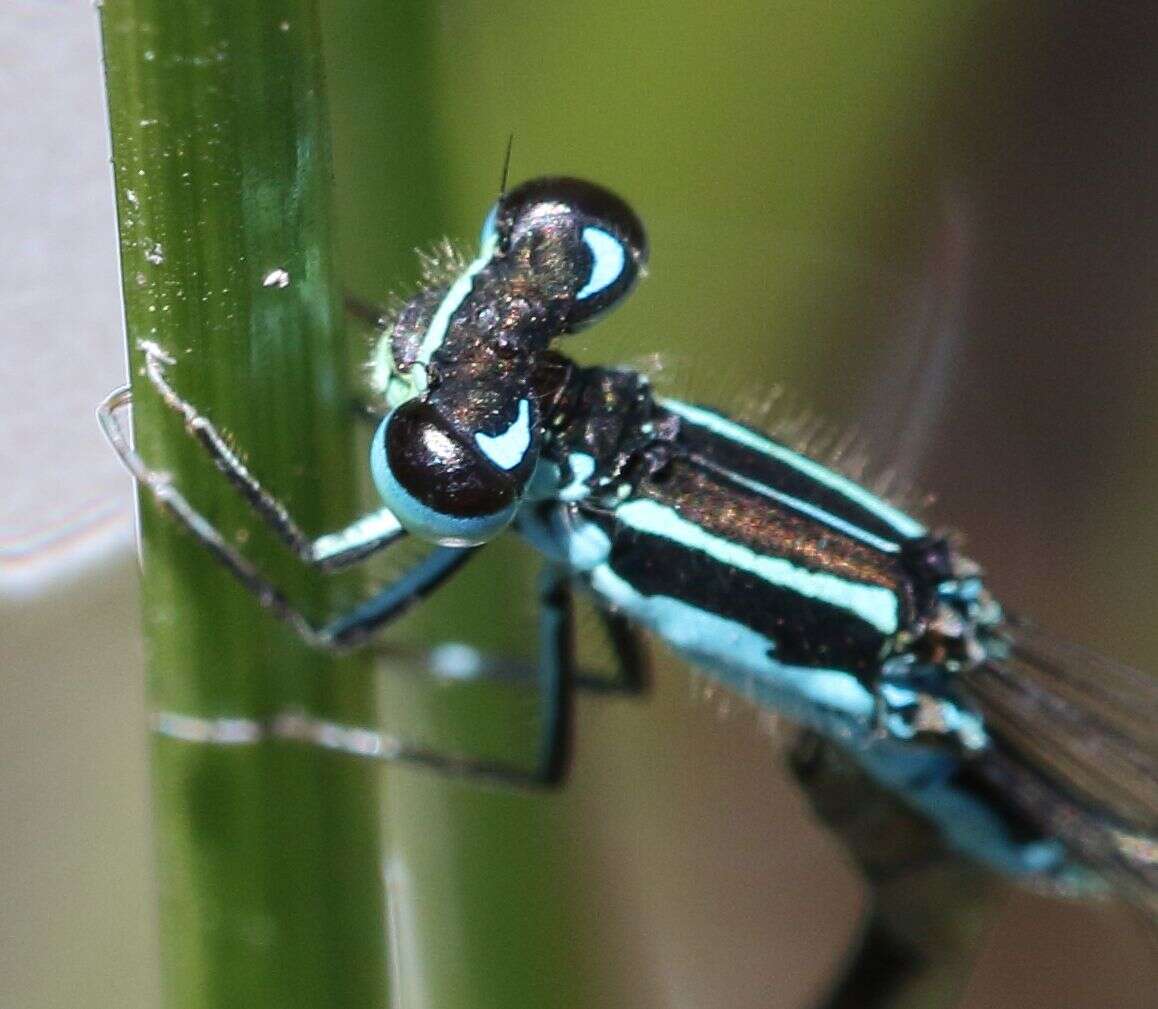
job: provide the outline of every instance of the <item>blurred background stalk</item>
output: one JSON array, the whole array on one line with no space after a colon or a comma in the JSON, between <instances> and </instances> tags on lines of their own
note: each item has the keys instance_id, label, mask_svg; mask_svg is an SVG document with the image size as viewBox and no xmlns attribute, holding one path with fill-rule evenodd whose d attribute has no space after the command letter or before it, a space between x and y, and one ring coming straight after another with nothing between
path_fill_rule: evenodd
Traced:
<instances>
[{"instance_id":1,"label":"blurred background stalk","mask_svg":"<svg viewBox=\"0 0 1158 1009\"><path fill-rule=\"evenodd\" d=\"M357 515L351 374L331 253L331 159L315 0L106 0L101 11L138 448L151 465L170 472L195 503L315 616L352 600L358 583L308 578L260 526L139 374L138 340L155 340L177 359L170 376L176 387L236 440L256 470L308 531L334 529ZM217 749L158 739L152 743L152 795L161 917L164 1003L168 1009L376 1007L386 1005L386 956L377 769L310 750L277 745ZM308 651L229 579L214 559L144 499L141 509L149 706L196 716L258 717L292 706L351 722L373 722L373 672L365 657L336 662Z\"/></svg>"}]
</instances>

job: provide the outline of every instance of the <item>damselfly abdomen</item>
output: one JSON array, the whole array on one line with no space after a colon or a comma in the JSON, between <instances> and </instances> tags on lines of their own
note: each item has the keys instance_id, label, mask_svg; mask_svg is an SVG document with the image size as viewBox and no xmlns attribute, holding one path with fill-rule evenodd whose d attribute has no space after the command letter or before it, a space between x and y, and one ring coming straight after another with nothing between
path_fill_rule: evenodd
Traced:
<instances>
[{"instance_id":1,"label":"damselfly abdomen","mask_svg":"<svg viewBox=\"0 0 1158 1009\"><path fill-rule=\"evenodd\" d=\"M371 444L371 470L385 506L336 532L311 539L194 406L181 398L167 371L173 360L157 344L142 344L147 378L255 509L305 563L327 570L343 568L412 535L435 546L398 581L360 606L323 624L312 623L168 482L133 453L115 418L129 393L114 393L101 412L106 429L139 481L272 611L314 647L356 647L451 575L507 527L528 539L546 558L540 671L543 737L539 765L524 769L437 754L349 729L289 716L251 727L254 738L274 735L516 783L557 784L567 764L569 694L576 683L570 629L570 590L588 592L604 617L621 664L619 687L641 689L636 628L649 630L734 692L805 727L822 746L835 747L873 783L933 823L952 849L1015 877L1074 894L1112 887L1151 913L1158 913L1158 692L1152 679L1049 639L1005 613L984 586L979 569L946 538L834 469L710 408L656 397L645 377L629 369L580 366L551 348L553 340L590 323L629 293L647 261L643 227L625 203L605 190L576 180L548 178L529 182L502 196L484 224L480 253L450 276L436 278L383 324L373 377L384 410ZM213 741L219 726L163 712L156 727L176 737Z\"/></svg>"}]
</instances>

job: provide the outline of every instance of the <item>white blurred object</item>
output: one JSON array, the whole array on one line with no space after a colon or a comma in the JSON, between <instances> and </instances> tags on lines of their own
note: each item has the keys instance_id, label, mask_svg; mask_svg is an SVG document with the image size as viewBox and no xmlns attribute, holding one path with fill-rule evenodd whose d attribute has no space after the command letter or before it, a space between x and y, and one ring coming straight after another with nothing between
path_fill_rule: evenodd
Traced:
<instances>
[{"instance_id":1,"label":"white blurred object","mask_svg":"<svg viewBox=\"0 0 1158 1009\"><path fill-rule=\"evenodd\" d=\"M127 553L132 535L132 487L97 430L94 404L124 377L115 230L97 21L91 0L0 0L0 638L0 895L0 1005L34 1009L143 1009L160 1004L156 914L151 880L143 680L134 565Z\"/></svg>"},{"instance_id":2,"label":"white blurred object","mask_svg":"<svg viewBox=\"0 0 1158 1009\"><path fill-rule=\"evenodd\" d=\"M113 386L123 383L125 371L115 225L97 21L89 0L11 0L0 7L0 264L0 536L0 597L38 593L131 546L133 527L131 486L97 430L94 406Z\"/></svg>"}]
</instances>

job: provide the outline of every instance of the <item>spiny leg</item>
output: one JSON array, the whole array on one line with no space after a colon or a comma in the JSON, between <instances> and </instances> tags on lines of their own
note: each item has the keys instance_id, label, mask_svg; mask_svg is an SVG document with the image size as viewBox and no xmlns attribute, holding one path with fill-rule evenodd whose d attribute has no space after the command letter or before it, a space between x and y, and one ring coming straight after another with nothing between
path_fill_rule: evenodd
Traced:
<instances>
[{"instance_id":1,"label":"spiny leg","mask_svg":"<svg viewBox=\"0 0 1158 1009\"><path fill-rule=\"evenodd\" d=\"M391 321L391 311L384 305L369 301L348 291L346 291L343 299L345 312L352 318L377 331L384 332Z\"/></svg>"},{"instance_id":2,"label":"spiny leg","mask_svg":"<svg viewBox=\"0 0 1158 1009\"><path fill-rule=\"evenodd\" d=\"M206 517L196 510L172 483L168 475L150 469L130 445L126 433L117 419L118 412L131 402L127 387L111 395L97 411L106 435L136 480L150 493L160 508L180 522L259 602L312 647L332 651L346 650L364 641L371 632L386 625L443 582L476 553L473 548L438 547L402 575L399 580L353 610L319 627L298 610L280 589L214 527ZM337 534L319 538L315 543L350 536L372 516ZM377 550L404 537L402 532L376 545Z\"/></svg>"},{"instance_id":3,"label":"spiny leg","mask_svg":"<svg viewBox=\"0 0 1158 1009\"><path fill-rule=\"evenodd\" d=\"M439 547L435 548L381 591L353 609L329 622L319 633L340 648L356 647L439 587L464 564L477 553L477 547Z\"/></svg>"},{"instance_id":4,"label":"spiny leg","mask_svg":"<svg viewBox=\"0 0 1158 1009\"><path fill-rule=\"evenodd\" d=\"M539 664L540 728L539 759L533 776L536 782L548 787L559 785L565 776L571 756L573 737L575 672L574 667L574 619L571 583L561 568L549 567L542 572L539 588Z\"/></svg>"},{"instance_id":5,"label":"spiny leg","mask_svg":"<svg viewBox=\"0 0 1158 1009\"><path fill-rule=\"evenodd\" d=\"M644 695L650 688L647 657L640 633L630 621L620 614L598 606L596 610L602 625L604 634L613 652L616 666L615 674L610 678L582 672L577 675L576 682L579 689L599 694L617 694L635 696Z\"/></svg>"},{"instance_id":6,"label":"spiny leg","mask_svg":"<svg viewBox=\"0 0 1158 1009\"><path fill-rule=\"evenodd\" d=\"M441 773L522 788L553 788L562 782L571 753L573 700L573 626L570 586L564 573L553 570L546 572L540 587L540 652L538 677L540 697L540 734L536 764L532 769L503 761L482 760L466 755L445 753L380 731L318 719L300 710L281 711L261 719L235 718L204 718L162 711L153 716L152 727L158 734L177 741L222 746L248 746L274 741L286 741L314 746L356 757L423 767ZM464 676L462 649L467 647L455 645L433 650L431 656L443 649L452 649L443 672L450 680L475 679L475 675ZM469 670L480 678L489 678L487 668Z\"/></svg>"},{"instance_id":7,"label":"spiny leg","mask_svg":"<svg viewBox=\"0 0 1158 1009\"><path fill-rule=\"evenodd\" d=\"M168 380L164 369L175 361L155 343L143 340L139 345L145 356L145 375L168 407L183 418L186 429L205 449L215 464L240 492L252 508L270 528L305 564L329 571L347 567L385 548L406 535L400 523L388 509L381 509L357 520L344 529L315 538L305 534L284 505L257 480L209 419L179 395ZM110 440L127 465L132 451L122 433L116 438L105 424Z\"/></svg>"}]
</instances>

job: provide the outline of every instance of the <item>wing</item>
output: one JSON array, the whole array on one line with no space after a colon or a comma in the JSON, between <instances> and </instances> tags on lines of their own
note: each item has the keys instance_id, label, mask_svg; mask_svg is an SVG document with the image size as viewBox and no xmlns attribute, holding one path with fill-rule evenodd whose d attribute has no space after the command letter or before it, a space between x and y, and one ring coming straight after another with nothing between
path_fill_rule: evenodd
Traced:
<instances>
[{"instance_id":1,"label":"wing","mask_svg":"<svg viewBox=\"0 0 1158 1009\"><path fill-rule=\"evenodd\" d=\"M1060 839L1083 861L1158 921L1158 680L1076 646L1054 640L1027 623L1012 619L1001 631L1009 646L1007 658L984 663L962 676L962 688L982 714L996 745L982 760L981 769L1039 828Z\"/></svg>"}]
</instances>

